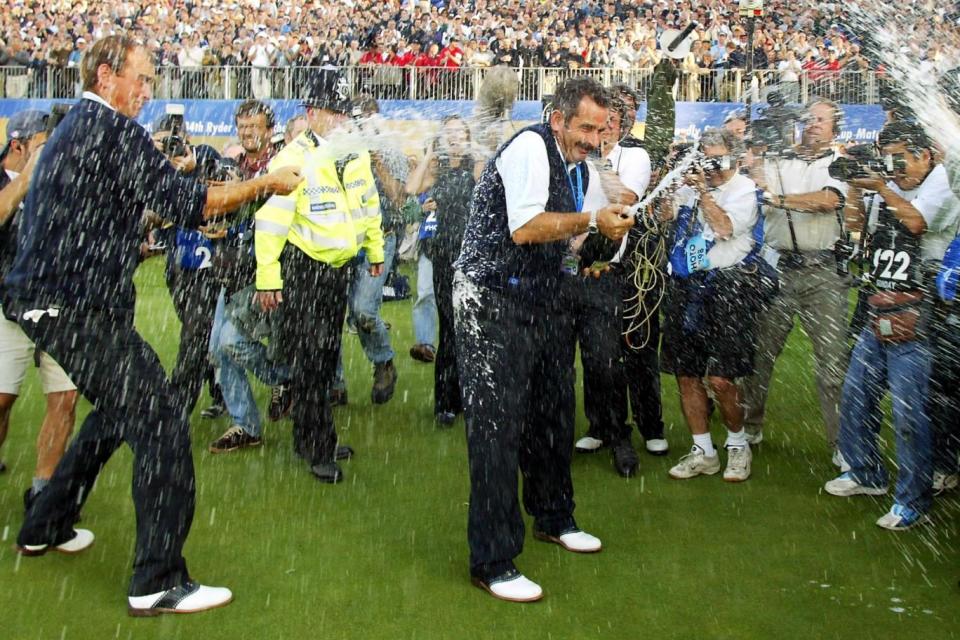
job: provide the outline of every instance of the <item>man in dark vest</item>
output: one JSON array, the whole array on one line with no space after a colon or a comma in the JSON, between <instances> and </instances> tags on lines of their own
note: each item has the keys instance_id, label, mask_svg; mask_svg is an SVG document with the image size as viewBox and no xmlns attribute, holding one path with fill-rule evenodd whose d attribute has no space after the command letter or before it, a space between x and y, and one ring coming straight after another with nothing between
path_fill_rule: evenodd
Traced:
<instances>
[{"instance_id":1,"label":"man in dark vest","mask_svg":"<svg viewBox=\"0 0 960 640\"><path fill-rule=\"evenodd\" d=\"M610 98L603 86L589 78L573 78L557 88L549 123L526 128L505 144L488 163L478 183L454 279L455 320L467 433L471 488L468 529L472 582L498 598L522 603L541 599L542 589L519 573L512 560L522 551L524 532L517 492L517 470L524 476L524 507L534 518L534 536L576 553L600 551L601 541L577 528L573 515L574 508L570 461L573 445L574 401L574 346L571 324L558 295L570 238L583 232L598 233L619 242L633 224L622 204L591 211L582 211L589 175L584 159L597 148L609 115Z\"/></svg>"}]
</instances>

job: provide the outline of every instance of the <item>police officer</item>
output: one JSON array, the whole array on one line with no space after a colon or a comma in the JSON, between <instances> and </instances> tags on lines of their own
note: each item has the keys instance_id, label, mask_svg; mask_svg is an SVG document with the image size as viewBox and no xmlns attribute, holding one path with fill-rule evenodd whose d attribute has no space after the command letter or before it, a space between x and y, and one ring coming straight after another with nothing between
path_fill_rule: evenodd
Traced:
<instances>
[{"instance_id":1,"label":"police officer","mask_svg":"<svg viewBox=\"0 0 960 640\"><path fill-rule=\"evenodd\" d=\"M229 589L207 587L191 580L182 551L194 514L195 486L188 421L156 354L134 328L134 273L139 261L140 221L145 208L183 226L198 226L203 219L222 214L265 193L289 192L301 180L298 172L289 168L254 181L211 187L178 172L154 146L149 135L134 119L150 96L155 67L147 49L126 36L111 36L96 42L82 59L83 96L59 124L42 152L24 206L15 262L4 283L3 312L10 319L15 319L35 344L55 358L93 407L50 480L28 512L16 542L22 555L41 555L50 550L77 554L93 544L93 532L72 526L100 471L124 441L133 449L133 493L137 530L133 576L127 598L130 615L147 616L168 612L189 613L225 605L233 599Z\"/></svg>"},{"instance_id":2,"label":"police officer","mask_svg":"<svg viewBox=\"0 0 960 640\"><path fill-rule=\"evenodd\" d=\"M632 224L621 204L586 212L582 206L590 178L583 160L598 147L609 113L609 93L594 80L579 76L558 86L548 124L527 127L502 146L486 166L478 182L454 279L455 327L466 421L471 488L468 527L471 573L474 584L503 600L526 602L542 598L542 589L518 571L512 561L522 550L524 531L517 494L517 471L523 475L524 506L534 518L535 536L575 552L599 552L601 541L579 529L575 521L570 463L573 445L574 392L574 346L571 323L558 295L564 256L570 237L589 231L620 241Z\"/></svg>"},{"instance_id":3,"label":"police officer","mask_svg":"<svg viewBox=\"0 0 960 640\"><path fill-rule=\"evenodd\" d=\"M347 149L341 144L334 148L326 139L347 121L352 107L344 77L334 68L321 68L309 79L304 102L309 128L273 159L270 170L289 165L304 167L304 182L289 195L272 197L256 214L255 235L257 301L265 312L280 309L280 320L274 323L274 336L279 342L278 360L290 365L295 451L308 462L312 473L322 482L338 483L344 476L337 462L337 440L329 394L335 377L350 276L348 264L362 248L366 253L370 275L379 276L383 271L384 245L378 193L372 171L370 154L364 148Z\"/></svg>"},{"instance_id":4,"label":"police officer","mask_svg":"<svg viewBox=\"0 0 960 640\"><path fill-rule=\"evenodd\" d=\"M851 470L826 483L825 490L835 496L882 495L887 493L888 475L877 439L884 415L879 402L888 388L892 398L898 472L892 509L877 520L877 526L900 531L927 522L931 499L932 469L932 436L928 400L932 357L929 342L929 303L933 296L933 278L960 221L960 201L950 188L946 169L936 158L933 145L919 124L899 120L886 124L878 138L881 156L893 176L888 180L868 170L862 176L849 180L852 186L872 193L863 199L867 232L867 325L860 332L845 379L840 410L840 449Z\"/></svg>"}]
</instances>

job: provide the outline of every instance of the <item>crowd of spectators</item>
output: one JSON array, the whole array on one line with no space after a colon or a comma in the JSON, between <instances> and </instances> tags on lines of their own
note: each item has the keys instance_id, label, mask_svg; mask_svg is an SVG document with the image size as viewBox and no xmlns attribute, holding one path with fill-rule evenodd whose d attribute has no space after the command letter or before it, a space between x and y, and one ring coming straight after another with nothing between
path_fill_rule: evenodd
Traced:
<instances>
[{"instance_id":1,"label":"crowd of spectators","mask_svg":"<svg viewBox=\"0 0 960 640\"><path fill-rule=\"evenodd\" d=\"M176 0L35 0L9 0L0 20L0 67L31 68L36 90L42 89L49 71L77 66L87 44L102 36L122 32L131 33L154 52L159 66L186 69L227 66L254 70L328 65L391 67L485 67L495 65L528 68L606 68L622 70L652 68L661 58L657 37L666 29L681 28L693 20L698 24L693 51L682 62L681 96L690 100L731 99L719 81L725 69L766 69L769 76L791 84L804 74L809 78L838 76L836 72L878 70L876 62L866 58L853 20L844 3L776 0L766 2L765 15L755 22L751 59L747 23L739 15L736 1L711 0L700 2L669 0L568 0L561 2L509 0L430 0L417 3L398 0L238 0L227 2ZM956 65L960 32L956 25L956 4L923 0L906 1L904 15L917 14L912 40L902 45L913 54L942 69ZM254 92L265 98L277 88L253 78Z\"/></svg>"}]
</instances>

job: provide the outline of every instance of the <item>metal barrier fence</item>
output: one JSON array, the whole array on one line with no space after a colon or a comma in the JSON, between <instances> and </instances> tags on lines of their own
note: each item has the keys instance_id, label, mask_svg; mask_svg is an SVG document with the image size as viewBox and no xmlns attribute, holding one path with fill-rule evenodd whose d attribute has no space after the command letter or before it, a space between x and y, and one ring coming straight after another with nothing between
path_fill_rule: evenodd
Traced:
<instances>
[{"instance_id":1,"label":"metal barrier fence","mask_svg":"<svg viewBox=\"0 0 960 640\"><path fill-rule=\"evenodd\" d=\"M742 70L705 70L698 73L681 72L673 91L677 100L697 102L741 102L753 91L752 99L764 101L770 90L778 89L789 102L805 101L814 96L826 97L845 104L871 104L879 102L879 89L884 80L883 75L872 71L805 71L796 82L781 82L778 70L762 70L749 74ZM154 96L163 99L298 99L308 78L320 69L312 67L259 68L255 67L157 67ZM476 98L488 68L460 68L357 66L343 69L355 93L365 92L378 99L443 100L471 100ZM653 68L620 69L604 68L565 69L559 68L518 68L519 100L539 100L552 94L559 83L573 75L589 75L608 86L613 83L625 83L635 88L645 98L652 84ZM79 68L41 67L0 67L0 98L75 98L81 93Z\"/></svg>"}]
</instances>

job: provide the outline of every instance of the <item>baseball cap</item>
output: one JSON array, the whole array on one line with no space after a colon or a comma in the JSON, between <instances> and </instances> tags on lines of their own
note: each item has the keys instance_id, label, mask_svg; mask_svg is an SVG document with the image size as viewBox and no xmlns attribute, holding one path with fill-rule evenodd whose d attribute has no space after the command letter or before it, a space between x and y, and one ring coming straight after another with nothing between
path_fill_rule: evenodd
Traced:
<instances>
[{"instance_id":1,"label":"baseball cap","mask_svg":"<svg viewBox=\"0 0 960 640\"><path fill-rule=\"evenodd\" d=\"M46 130L47 121L49 114L45 112L37 110L24 110L15 114L8 119L6 129L8 145L10 140L26 140L37 134Z\"/></svg>"}]
</instances>

